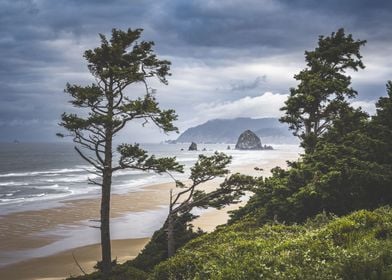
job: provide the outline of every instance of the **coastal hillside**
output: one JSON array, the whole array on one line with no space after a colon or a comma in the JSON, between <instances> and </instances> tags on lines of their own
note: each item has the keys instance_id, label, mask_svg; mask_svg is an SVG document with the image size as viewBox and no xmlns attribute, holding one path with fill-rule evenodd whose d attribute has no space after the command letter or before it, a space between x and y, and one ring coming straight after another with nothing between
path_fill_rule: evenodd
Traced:
<instances>
[{"instance_id":1,"label":"coastal hillside","mask_svg":"<svg viewBox=\"0 0 392 280\"><path fill-rule=\"evenodd\" d=\"M230 226L223 227L215 232L198 238L190 242L184 247L172 258L158 265L150 279L284 279L392 279L392 210L388 208L381 208L372 212L363 210L341 218L335 218L324 214L320 214L303 225L287 225L276 222L259 227L254 217L249 217Z\"/></svg>"},{"instance_id":2,"label":"coastal hillside","mask_svg":"<svg viewBox=\"0 0 392 280\"><path fill-rule=\"evenodd\" d=\"M142 280L153 279L157 280L196 279L227 279L231 280L264 279L317 279L321 280L338 279L392 279L392 209L388 207L382 207L373 211L361 210L343 217L338 217L322 213L302 224L287 225L277 222L272 222L260 226L255 215L251 215L231 225L226 225L211 233L203 235L191 241L179 250L175 256L159 264L152 271L144 271L136 267L130 262L115 267L112 277L113 280L132 279ZM102 274L98 273L68 279L89 280L100 280Z\"/></svg>"},{"instance_id":3,"label":"coastal hillside","mask_svg":"<svg viewBox=\"0 0 392 280\"><path fill-rule=\"evenodd\" d=\"M257 119L247 118L236 118L234 119L216 119L208 121L205 123L188 129L179 136L176 142L181 143L193 142L202 143L235 143L237 140L240 134L246 130L250 130L256 133L261 139L262 143L295 143L296 139L288 129L287 125L280 123L277 118L261 118Z\"/></svg>"}]
</instances>

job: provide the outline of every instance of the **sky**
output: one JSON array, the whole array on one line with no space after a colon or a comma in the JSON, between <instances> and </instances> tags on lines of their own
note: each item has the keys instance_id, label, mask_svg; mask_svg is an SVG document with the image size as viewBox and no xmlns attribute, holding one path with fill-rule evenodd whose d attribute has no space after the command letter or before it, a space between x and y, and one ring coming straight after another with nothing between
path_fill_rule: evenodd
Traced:
<instances>
[{"instance_id":1,"label":"sky","mask_svg":"<svg viewBox=\"0 0 392 280\"><path fill-rule=\"evenodd\" d=\"M176 110L178 117L176 124L181 131L214 118L252 117L279 117L282 113L279 109L286 99L290 87L295 87L297 83L292 77L306 66L304 60L304 51L315 49L319 35L327 36L342 27L356 39L367 40L367 44L361 51L366 69L348 75L352 75L353 87L360 93L352 103L371 113L375 112L374 104L380 96L386 95L385 84L392 76L392 0L327 0L323 1L301 0L162 0L158 1L148 0L0 0L0 141L58 141L54 133L62 131L58 125L62 113L73 111L64 90L66 83L85 85L93 82L83 57L83 51L99 46L99 33L109 35L112 29L144 28L142 39L155 42L154 49L159 58L171 60L172 66L168 86L151 81L151 85L157 90L156 96L162 108ZM177 138L176 134L166 135L151 125L143 127L141 123L132 123L119 136L120 141L137 142L154 142ZM140 96L140 88L129 89L130 95Z\"/></svg>"}]
</instances>

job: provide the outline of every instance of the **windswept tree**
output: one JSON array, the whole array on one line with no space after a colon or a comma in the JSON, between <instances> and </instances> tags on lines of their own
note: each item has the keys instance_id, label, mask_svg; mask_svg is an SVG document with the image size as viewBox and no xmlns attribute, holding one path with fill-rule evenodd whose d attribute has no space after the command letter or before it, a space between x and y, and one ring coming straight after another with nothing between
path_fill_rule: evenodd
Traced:
<instances>
[{"instance_id":1,"label":"windswept tree","mask_svg":"<svg viewBox=\"0 0 392 280\"><path fill-rule=\"evenodd\" d=\"M176 183L176 189L170 191L170 198L169 213L161 229L157 230L153 235L150 241L136 258L129 263L133 266L144 271L150 271L160 262L174 255L178 249L192 239L203 233L199 230L195 231L191 222L198 217L193 210L198 209L213 208L220 209L228 205L238 203L246 191L253 191L255 186L262 177L254 177L237 173L233 174L229 174L228 166L231 162L231 157L223 153L216 152L210 156L200 155L197 161L191 168L189 178L185 182L174 179ZM222 178L226 178L215 188L207 188L206 183L218 178Z\"/></svg>"},{"instance_id":2,"label":"windswept tree","mask_svg":"<svg viewBox=\"0 0 392 280\"><path fill-rule=\"evenodd\" d=\"M210 207L220 209L227 205L238 203L247 190L251 190L254 186L255 180L253 177L237 173L227 177L217 188L211 191L207 191L202 189L203 184L216 178L225 176L229 173L228 166L231 162L231 157L223 153L217 152L210 156L200 155L198 160L191 169L191 173L189 177L191 183L187 184L176 180L176 186L182 190L174 194L171 190L170 197L169 214L164 226L167 233L167 253L168 257L173 256L176 250L175 238L176 240L175 226L177 222L190 222L197 217L190 212L195 208L205 209ZM187 216L188 220L183 218Z\"/></svg>"},{"instance_id":3,"label":"windswept tree","mask_svg":"<svg viewBox=\"0 0 392 280\"><path fill-rule=\"evenodd\" d=\"M64 113L60 125L70 132L76 145L75 149L78 154L94 168L93 172L99 176L98 180L89 179L90 183L101 186L102 192L101 200L100 221L102 256L102 269L104 278L108 277L111 271L111 251L109 222L110 216L110 205L112 178L112 173L122 169L131 168L145 170L153 170L159 173L165 172L169 170L182 171L182 167L176 162L175 158L157 158L150 156L137 145L123 144L115 148L113 142L114 137L131 121L140 120L153 123L165 132L178 131L173 122L177 117L173 110L161 110L148 83L149 78L156 78L164 84L168 84L166 78L169 74L170 61L158 59L153 50L153 42L139 41L143 29L124 31L113 29L110 40L100 33L101 45L95 49L85 51L84 56L88 63L88 69L97 82L87 86L83 86L67 84L65 91L71 98L70 104L79 109L80 114L70 113ZM141 97L136 94L132 99L127 89L130 85L141 84L143 89ZM115 152L119 153L118 162L113 161Z\"/></svg>"},{"instance_id":4,"label":"windswept tree","mask_svg":"<svg viewBox=\"0 0 392 280\"><path fill-rule=\"evenodd\" d=\"M305 59L307 63L307 67L293 77L300 82L297 87L290 89L290 95L282 109L286 114L279 121L288 123L294 134L299 137L306 152L312 152L316 146L317 140L330 126L334 120L339 117L340 110L348 106L347 99L355 97L357 93L351 86L351 77L345 74L347 70L352 70L357 71L365 67L361 60L360 49L366 42L362 40L354 40L351 34L346 35L343 28L327 37L319 36L318 47L313 51L305 51Z\"/></svg>"}]
</instances>

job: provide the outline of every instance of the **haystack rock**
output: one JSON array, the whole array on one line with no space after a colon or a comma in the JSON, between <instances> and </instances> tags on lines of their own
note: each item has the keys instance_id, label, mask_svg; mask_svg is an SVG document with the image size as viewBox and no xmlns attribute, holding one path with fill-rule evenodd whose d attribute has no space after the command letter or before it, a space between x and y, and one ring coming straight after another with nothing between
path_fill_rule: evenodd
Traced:
<instances>
[{"instance_id":1,"label":"haystack rock","mask_svg":"<svg viewBox=\"0 0 392 280\"><path fill-rule=\"evenodd\" d=\"M263 149L260 138L253 132L250 130L246 130L239 136L235 149L242 150L261 150Z\"/></svg>"},{"instance_id":2,"label":"haystack rock","mask_svg":"<svg viewBox=\"0 0 392 280\"><path fill-rule=\"evenodd\" d=\"M194 142L192 142L188 149L190 151L197 151L197 144Z\"/></svg>"}]
</instances>

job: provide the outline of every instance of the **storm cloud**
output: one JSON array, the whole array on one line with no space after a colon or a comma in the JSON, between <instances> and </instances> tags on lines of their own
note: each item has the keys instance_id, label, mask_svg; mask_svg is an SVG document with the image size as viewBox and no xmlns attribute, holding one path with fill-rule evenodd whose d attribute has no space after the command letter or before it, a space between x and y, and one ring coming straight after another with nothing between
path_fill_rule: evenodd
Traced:
<instances>
[{"instance_id":1,"label":"storm cloud","mask_svg":"<svg viewBox=\"0 0 392 280\"><path fill-rule=\"evenodd\" d=\"M344 1L278 0L229 0L225 1L211 0L168 0L156 1L116 0L112 1L94 0L0 0L0 141L11 141L16 138L25 141L54 141L61 112L72 110L63 91L66 83L86 84L92 81L82 56L84 51L99 45L98 33L109 34L112 28L144 28L143 39L155 41L157 55L172 61L172 75L167 86L152 83L158 92L157 97L163 107L175 109L179 115L178 127L183 130L206 119L201 114L211 113L211 117L232 117L233 110L242 116L248 111L251 116L271 116L270 108L278 108L282 98L296 84L293 75L305 67L303 51L312 49L316 46L319 35L328 35L342 26L356 38L369 40L362 52L366 69L352 75L354 88L360 93L356 103L372 110L372 102L385 93L385 82L392 77L392 5L392 1L348 0ZM143 141L144 137L158 141L169 137L150 127L142 128L140 124L136 124L122 136L132 141ZM259 101L260 111L243 109L253 100ZM265 92L272 92L270 101L264 101L270 95Z\"/></svg>"}]
</instances>

